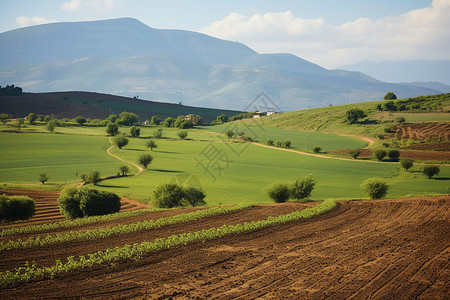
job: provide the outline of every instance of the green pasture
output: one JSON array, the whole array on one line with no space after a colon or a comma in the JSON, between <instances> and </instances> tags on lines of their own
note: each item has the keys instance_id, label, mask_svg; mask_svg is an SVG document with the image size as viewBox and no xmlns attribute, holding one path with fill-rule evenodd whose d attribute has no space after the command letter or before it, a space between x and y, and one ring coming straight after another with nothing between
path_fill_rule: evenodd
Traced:
<instances>
[{"instance_id":1,"label":"green pasture","mask_svg":"<svg viewBox=\"0 0 450 300\"><path fill-rule=\"evenodd\" d=\"M120 195L147 202L158 185L170 182L186 183L202 187L207 195L206 201L210 205L260 202L270 202L264 191L269 184L278 181L288 181L297 176L302 177L310 174L318 181L311 199L318 200L331 198L340 199L355 199L367 197L360 187L362 181L370 177L381 177L386 179L391 186L388 197L415 195L448 193L448 181L450 177L450 167L441 166L440 176L431 180L418 173L413 176L406 176L396 163L379 163L367 161L347 161L313 157L231 140L207 131L215 130L220 132L220 126L189 130L188 140L181 141L177 136L178 129L163 128L163 138L156 141L158 147L152 151L145 145L155 128L142 127L141 138L129 138L129 144L122 149L114 148L111 152L128 161L136 162L139 155L150 152L154 159L151 165L142 174L105 181L98 184L98 188L115 192ZM103 128L83 128L75 127L56 134L42 133L0 134L0 183L38 183L38 174L45 171L50 177L49 184L78 182L80 173L99 169L101 176L116 175L120 166L126 164L107 155L106 150L110 145ZM334 147L361 147L366 143L351 138L320 134L310 134L310 149L315 146L311 141L319 141L323 149L330 150ZM305 146L301 141L305 133L272 128L263 133L258 140L274 136L275 140L291 139L294 147L303 150ZM132 174L136 174L136 168L129 165ZM123 127L122 132L129 132L129 128Z\"/></svg>"},{"instance_id":2,"label":"green pasture","mask_svg":"<svg viewBox=\"0 0 450 300\"><path fill-rule=\"evenodd\" d=\"M258 118L254 120L252 125L241 125L233 123L215 126L204 127L205 130L221 133L225 136L225 133L230 130L236 133L239 132L243 132L254 140L264 144L265 144L269 138L275 141L281 141L290 140L292 143L291 147L294 149L306 152L311 152L314 147L320 147L324 151L361 148L366 147L368 143L357 138L351 137L346 137L316 132L309 132L294 130L289 130L277 128L270 128L262 127L263 123L260 123L262 118ZM228 137L222 137L222 139L228 140Z\"/></svg>"},{"instance_id":3,"label":"green pasture","mask_svg":"<svg viewBox=\"0 0 450 300\"><path fill-rule=\"evenodd\" d=\"M405 118L405 121L410 123L417 122L441 122L445 121L450 122L450 113L393 113L394 118L403 117Z\"/></svg>"}]
</instances>

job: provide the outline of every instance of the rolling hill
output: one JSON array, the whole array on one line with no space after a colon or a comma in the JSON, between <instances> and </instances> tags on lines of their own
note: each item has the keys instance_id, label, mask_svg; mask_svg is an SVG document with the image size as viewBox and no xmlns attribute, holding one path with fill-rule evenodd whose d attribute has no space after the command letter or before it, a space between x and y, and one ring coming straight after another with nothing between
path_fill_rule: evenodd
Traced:
<instances>
[{"instance_id":1,"label":"rolling hill","mask_svg":"<svg viewBox=\"0 0 450 300\"><path fill-rule=\"evenodd\" d=\"M291 110L381 99L387 91L393 91L400 98L442 93L437 85L433 87L385 83L361 73L342 70L329 70L290 54L259 54L243 44L219 39L195 32L179 30L153 29L135 19L123 18L101 21L45 24L0 33L0 85L13 84L22 86L25 91L40 92L73 91L90 91L127 96L134 96L160 102L183 103L187 105L244 110L262 90L283 110Z\"/></svg>"}]
</instances>

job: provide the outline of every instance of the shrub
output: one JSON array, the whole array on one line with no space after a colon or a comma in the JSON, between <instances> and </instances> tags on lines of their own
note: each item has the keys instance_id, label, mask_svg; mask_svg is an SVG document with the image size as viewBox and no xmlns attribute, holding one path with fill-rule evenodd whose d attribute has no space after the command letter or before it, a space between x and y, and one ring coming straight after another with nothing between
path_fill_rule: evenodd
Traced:
<instances>
[{"instance_id":1,"label":"shrub","mask_svg":"<svg viewBox=\"0 0 450 300\"><path fill-rule=\"evenodd\" d=\"M31 218L35 213L35 204L33 200L26 196L8 196L0 195L0 220L3 221L10 222L20 220L26 220Z\"/></svg>"},{"instance_id":2,"label":"shrub","mask_svg":"<svg viewBox=\"0 0 450 300\"><path fill-rule=\"evenodd\" d=\"M163 125L166 127L174 127L175 119L171 117L167 117L164 121Z\"/></svg>"},{"instance_id":3,"label":"shrub","mask_svg":"<svg viewBox=\"0 0 450 300\"><path fill-rule=\"evenodd\" d=\"M155 130L153 134L156 139L161 139L162 137L163 129L161 128L157 128L159 129Z\"/></svg>"},{"instance_id":4,"label":"shrub","mask_svg":"<svg viewBox=\"0 0 450 300\"><path fill-rule=\"evenodd\" d=\"M84 118L85 117L79 116L75 118L75 122L79 124L78 125L82 126L82 125L86 123L88 121Z\"/></svg>"},{"instance_id":5,"label":"shrub","mask_svg":"<svg viewBox=\"0 0 450 300\"><path fill-rule=\"evenodd\" d=\"M121 175L126 175L129 171L129 170L128 166L124 165L120 167L120 172L123 174Z\"/></svg>"},{"instance_id":6,"label":"shrub","mask_svg":"<svg viewBox=\"0 0 450 300\"><path fill-rule=\"evenodd\" d=\"M118 134L119 130L119 128L117 124L113 123L109 123L107 124L106 133L109 135L114 136Z\"/></svg>"},{"instance_id":7,"label":"shrub","mask_svg":"<svg viewBox=\"0 0 450 300\"><path fill-rule=\"evenodd\" d=\"M290 190L288 186L282 183L275 183L273 184L267 188L266 192L268 195L274 202L279 203L283 203L287 201L289 199L290 195Z\"/></svg>"},{"instance_id":8,"label":"shrub","mask_svg":"<svg viewBox=\"0 0 450 300\"><path fill-rule=\"evenodd\" d=\"M172 184L168 183L170 184L165 184L158 187L156 189L154 192L153 203L154 206L160 208L170 208L180 206L184 195L182 187L176 184Z\"/></svg>"},{"instance_id":9,"label":"shrub","mask_svg":"<svg viewBox=\"0 0 450 300\"><path fill-rule=\"evenodd\" d=\"M39 173L39 180L42 184L46 184L44 183L47 182L49 178L45 173L41 173L40 175Z\"/></svg>"},{"instance_id":10,"label":"shrub","mask_svg":"<svg viewBox=\"0 0 450 300\"><path fill-rule=\"evenodd\" d=\"M151 139L147 141L146 146L151 149L152 152L154 148L157 148L157 146L156 142L152 139Z\"/></svg>"},{"instance_id":11,"label":"shrub","mask_svg":"<svg viewBox=\"0 0 450 300\"><path fill-rule=\"evenodd\" d=\"M354 159L355 159L362 153L358 150L353 150L349 152L350 156Z\"/></svg>"},{"instance_id":12,"label":"shrub","mask_svg":"<svg viewBox=\"0 0 450 300\"><path fill-rule=\"evenodd\" d=\"M389 158L395 161L399 161L398 160L400 156L400 152L397 150L389 150L387 154Z\"/></svg>"},{"instance_id":13,"label":"shrub","mask_svg":"<svg viewBox=\"0 0 450 300\"><path fill-rule=\"evenodd\" d=\"M140 128L136 126L132 126L130 129L130 135L133 137L139 137L140 135Z\"/></svg>"},{"instance_id":14,"label":"shrub","mask_svg":"<svg viewBox=\"0 0 450 300\"><path fill-rule=\"evenodd\" d=\"M301 179L297 178L294 178L294 181L292 186L290 192L291 197L297 199L297 200L301 200L309 197L316 183L316 182L311 176L307 176Z\"/></svg>"},{"instance_id":15,"label":"shrub","mask_svg":"<svg viewBox=\"0 0 450 300\"><path fill-rule=\"evenodd\" d=\"M270 139L269 140L268 139L266 143L268 143L266 144L270 146L274 146L274 140Z\"/></svg>"},{"instance_id":16,"label":"shrub","mask_svg":"<svg viewBox=\"0 0 450 300\"><path fill-rule=\"evenodd\" d=\"M235 133L231 130L227 130L226 133L226 134L229 139L234 137Z\"/></svg>"},{"instance_id":17,"label":"shrub","mask_svg":"<svg viewBox=\"0 0 450 300\"><path fill-rule=\"evenodd\" d=\"M285 148L289 148L287 149L291 148L291 141L287 140L283 142L283 147Z\"/></svg>"},{"instance_id":18,"label":"shrub","mask_svg":"<svg viewBox=\"0 0 450 300\"><path fill-rule=\"evenodd\" d=\"M89 173L85 173L80 176L83 181L87 184L93 183L91 184L96 184L101 181L100 174L98 170L96 170Z\"/></svg>"},{"instance_id":19,"label":"shrub","mask_svg":"<svg viewBox=\"0 0 450 300\"><path fill-rule=\"evenodd\" d=\"M422 171L422 172L430 178L435 175L438 175L440 171L440 168L437 166L425 166Z\"/></svg>"},{"instance_id":20,"label":"shrub","mask_svg":"<svg viewBox=\"0 0 450 300\"><path fill-rule=\"evenodd\" d=\"M283 142L281 141L277 141L276 146L279 147L283 147Z\"/></svg>"},{"instance_id":21,"label":"shrub","mask_svg":"<svg viewBox=\"0 0 450 300\"><path fill-rule=\"evenodd\" d=\"M410 169L413 165L413 161L410 159L402 159L400 162L402 167L406 170Z\"/></svg>"},{"instance_id":22,"label":"shrub","mask_svg":"<svg viewBox=\"0 0 450 300\"><path fill-rule=\"evenodd\" d=\"M396 120L395 121L398 123L404 123L406 121L404 117L398 117L394 119ZM402 110L401 108L400 110Z\"/></svg>"},{"instance_id":23,"label":"shrub","mask_svg":"<svg viewBox=\"0 0 450 300\"><path fill-rule=\"evenodd\" d=\"M352 108L354 109L351 109L346 112L347 118L347 119L351 125L352 124L357 123L358 119L366 117L367 115L363 110L356 108Z\"/></svg>"},{"instance_id":24,"label":"shrub","mask_svg":"<svg viewBox=\"0 0 450 300\"><path fill-rule=\"evenodd\" d=\"M113 143L120 149L128 144L129 140L128 139L124 134L120 134L120 135L115 136L113 140Z\"/></svg>"},{"instance_id":25,"label":"shrub","mask_svg":"<svg viewBox=\"0 0 450 300\"><path fill-rule=\"evenodd\" d=\"M146 170L148 166L151 162L152 162L153 158L150 154L143 154L138 157L138 163L142 165Z\"/></svg>"},{"instance_id":26,"label":"shrub","mask_svg":"<svg viewBox=\"0 0 450 300\"><path fill-rule=\"evenodd\" d=\"M205 205L207 203L203 200L206 196L202 189L197 188L192 186L188 186L183 188L183 202L186 203L186 202L190 205L194 207L195 206Z\"/></svg>"},{"instance_id":27,"label":"shrub","mask_svg":"<svg viewBox=\"0 0 450 300\"><path fill-rule=\"evenodd\" d=\"M370 195L368 196L372 199L380 199L384 197L387 193L389 187L386 182L380 179L376 178L368 178L361 184L361 188L365 190Z\"/></svg>"},{"instance_id":28,"label":"shrub","mask_svg":"<svg viewBox=\"0 0 450 300\"><path fill-rule=\"evenodd\" d=\"M188 134L188 132L186 131L181 131L176 134L181 138L179 139L185 140Z\"/></svg>"},{"instance_id":29,"label":"shrub","mask_svg":"<svg viewBox=\"0 0 450 300\"><path fill-rule=\"evenodd\" d=\"M321 149L322 151L321 147L314 147L313 150L313 152L317 154L320 153Z\"/></svg>"},{"instance_id":30,"label":"shrub","mask_svg":"<svg viewBox=\"0 0 450 300\"><path fill-rule=\"evenodd\" d=\"M115 194L108 192L84 188L85 189L67 188L61 192L58 202L61 213L67 218L73 219L87 216L102 215L113 213L120 211L120 198Z\"/></svg>"},{"instance_id":31,"label":"shrub","mask_svg":"<svg viewBox=\"0 0 450 300\"><path fill-rule=\"evenodd\" d=\"M386 157L387 153L385 150L375 150L373 154L375 158L379 161L381 161Z\"/></svg>"}]
</instances>

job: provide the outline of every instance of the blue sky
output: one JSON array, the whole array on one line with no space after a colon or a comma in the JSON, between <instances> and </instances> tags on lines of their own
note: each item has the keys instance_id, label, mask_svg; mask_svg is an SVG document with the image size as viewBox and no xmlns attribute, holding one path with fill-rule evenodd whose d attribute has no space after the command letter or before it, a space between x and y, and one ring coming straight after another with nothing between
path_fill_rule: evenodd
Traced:
<instances>
[{"instance_id":1,"label":"blue sky","mask_svg":"<svg viewBox=\"0 0 450 300\"><path fill-rule=\"evenodd\" d=\"M323 0L319 1L293 0L262 1L252 0L231 0L227 1L199 0L184 1L176 0L159 1L143 0L0 0L0 32L47 22L85 21L125 17L133 17L154 28L183 29L197 31L221 38L242 42L260 53L289 52L328 68L364 60L380 61L385 60L418 59L450 59L450 34L450 0L379 0L375 1L363 0Z\"/></svg>"}]
</instances>

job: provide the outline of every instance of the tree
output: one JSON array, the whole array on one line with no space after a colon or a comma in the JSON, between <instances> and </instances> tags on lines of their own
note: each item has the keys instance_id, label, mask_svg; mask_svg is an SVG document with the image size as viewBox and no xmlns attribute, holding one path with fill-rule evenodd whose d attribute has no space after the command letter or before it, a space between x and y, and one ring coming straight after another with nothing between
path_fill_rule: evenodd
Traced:
<instances>
[{"instance_id":1,"label":"tree","mask_svg":"<svg viewBox=\"0 0 450 300\"><path fill-rule=\"evenodd\" d=\"M399 151L394 149L395 150L392 150L388 151L387 155L390 159L394 161L398 161L399 157L400 157L400 153Z\"/></svg>"},{"instance_id":2,"label":"tree","mask_svg":"<svg viewBox=\"0 0 450 300\"><path fill-rule=\"evenodd\" d=\"M176 128L180 128L180 126L185 120L186 122L185 116L181 115L182 116L178 116L175 120L173 126Z\"/></svg>"},{"instance_id":3,"label":"tree","mask_svg":"<svg viewBox=\"0 0 450 300\"><path fill-rule=\"evenodd\" d=\"M139 119L139 117L137 114L125 111L119 114L120 118L118 122L123 125L128 126L130 126L138 123Z\"/></svg>"},{"instance_id":4,"label":"tree","mask_svg":"<svg viewBox=\"0 0 450 300\"><path fill-rule=\"evenodd\" d=\"M41 173L40 175L39 173L39 180L42 184L46 184L44 183L47 182L49 178L45 173Z\"/></svg>"},{"instance_id":5,"label":"tree","mask_svg":"<svg viewBox=\"0 0 450 300\"><path fill-rule=\"evenodd\" d=\"M152 116L150 123L150 124L155 125L159 125L161 121L157 116Z\"/></svg>"},{"instance_id":6,"label":"tree","mask_svg":"<svg viewBox=\"0 0 450 300\"><path fill-rule=\"evenodd\" d=\"M44 121L46 124L55 118L51 115L45 115L44 117Z\"/></svg>"},{"instance_id":7,"label":"tree","mask_svg":"<svg viewBox=\"0 0 450 300\"><path fill-rule=\"evenodd\" d=\"M349 153L352 158L355 159L359 156L361 152L358 150L351 150L353 151L349 151L351 152Z\"/></svg>"},{"instance_id":8,"label":"tree","mask_svg":"<svg viewBox=\"0 0 450 300\"><path fill-rule=\"evenodd\" d=\"M37 115L34 113L29 113L28 116L28 121L30 125L34 125L37 119Z\"/></svg>"},{"instance_id":9,"label":"tree","mask_svg":"<svg viewBox=\"0 0 450 300\"><path fill-rule=\"evenodd\" d=\"M268 195L274 202L279 203L283 203L287 201L289 199L290 195L290 190L288 186L282 183L275 183L273 184L267 188L266 192Z\"/></svg>"},{"instance_id":10,"label":"tree","mask_svg":"<svg viewBox=\"0 0 450 300\"><path fill-rule=\"evenodd\" d=\"M156 142L152 139L151 139L147 141L146 146L151 149L152 152L154 148L157 148L157 146Z\"/></svg>"},{"instance_id":11,"label":"tree","mask_svg":"<svg viewBox=\"0 0 450 300\"><path fill-rule=\"evenodd\" d=\"M386 103L384 103L384 106L385 110L392 111L397 111L397 107L393 101L389 101Z\"/></svg>"},{"instance_id":12,"label":"tree","mask_svg":"<svg viewBox=\"0 0 450 300\"><path fill-rule=\"evenodd\" d=\"M288 149L291 148L291 141L289 140L287 140L283 142L283 147Z\"/></svg>"},{"instance_id":13,"label":"tree","mask_svg":"<svg viewBox=\"0 0 450 300\"><path fill-rule=\"evenodd\" d=\"M187 120L190 120L193 124L194 125L202 125L204 122L203 118L199 115L191 114L193 115L189 115L189 119Z\"/></svg>"},{"instance_id":14,"label":"tree","mask_svg":"<svg viewBox=\"0 0 450 300\"><path fill-rule=\"evenodd\" d=\"M206 196L202 189L201 188L197 188L193 186L185 186L187 187L183 187L183 198L182 202L183 206L186 204L188 204L194 207L197 206L204 205L207 203L203 200Z\"/></svg>"},{"instance_id":15,"label":"tree","mask_svg":"<svg viewBox=\"0 0 450 300\"><path fill-rule=\"evenodd\" d=\"M106 133L109 135L114 136L118 134L119 132L119 128L117 124L115 123L108 123L106 130Z\"/></svg>"},{"instance_id":16,"label":"tree","mask_svg":"<svg viewBox=\"0 0 450 300\"><path fill-rule=\"evenodd\" d=\"M49 130L52 134L57 126L57 124L56 120L53 119L49 121L48 122L46 125L47 130Z\"/></svg>"},{"instance_id":17,"label":"tree","mask_svg":"<svg viewBox=\"0 0 450 300\"><path fill-rule=\"evenodd\" d=\"M313 152L317 154L320 153L321 149L322 151L321 147L314 147L313 150Z\"/></svg>"},{"instance_id":18,"label":"tree","mask_svg":"<svg viewBox=\"0 0 450 300\"><path fill-rule=\"evenodd\" d=\"M138 163L142 165L146 170L148 166L151 162L152 162L153 158L150 154L143 154L138 157Z\"/></svg>"},{"instance_id":19,"label":"tree","mask_svg":"<svg viewBox=\"0 0 450 300\"><path fill-rule=\"evenodd\" d=\"M79 124L80 126L84 125L87 121L84 117L80 116L78 116L75 118L75 122Z\"/></svg>"},{"instance_id":20,"label":"tree","mask_svg":"<svg viewBox=\"0 0 450 300\"><path fill-rule=\"evenodd\" d=\"M98 170L96 170L89 173L84 173L80 175L80 178L87 184L93 183L94 185L101 181L100 174Z\"/></svg>"},{"instance_id":21,"label":"tree","mask_svg":"<svg viewBox=\"0 0 450 300\"><path fill-rule=\"evenodd\" d=\"M176 134L181 138L179 139L185 140L188 134L188 132L186 131L181 131Z\"/></svg>"},{"instance_id":22,"label":"tree","mask_svg":"<svg viewBox=\"0 0 450 300\"><path fill-rule=\"evenodd\" d=\"M121 135L117 135L113 140L113 143L120 149L128 144L128 138L123 134L119 134Z\"/></svg>"},{"instance_id":23,"label":"tree","mask_svg":"<svg viewBox=\"0 0 450 300\"><path fill-rule=\"evenodd\" d=\"M159 129L155 130L153 134L156 139L161 139L162 137L163 129L161 128L157 128Z\"/></svg>"},{"instance_id":24,"label":"tree","mask_svg":"<svg viewBox=\"0 0 450 300\"><path fill-rule=\"evenodd\" d=\"M125 176L129 171L129 170L128 166L124 165L120 167L120 171L123 176Z\"/></svg>"},{"instance_id":25,"label":"tree","mask_svg":"<svg viewBox=\"0 0 450 300\"><path fill-rule=\"evenodd\" d=\"M116 114L112 114L105 120L110 123L114 123L116 122L118 118Z\"/></svg>"},{"instance_id":26,"label":"tree","mask_svg":"<svg viewBox=\"0 0 450 300\"><path fill-rule=\"evenodd\" d=\"M404 117L397 117L396 119L395 117L395 121L398 123L404 123L406 121Z\"/></svg>"},{"instance_id":27,"label":"tree","mask_svg":"<svg viewBox=\"0 0 450 300\"><path fill-rule=\"evenodd\" d=\"M381 161L386 157L387 153L385 150L375 150L373 154L375 158L379 161Z\"/></svg>"},{"instance_id":28,"label":"tree","mask_svg":"<svg viewBox=\"0 0 450 300\"><path fill-rule=\"evenodd\" d=\"M184 194L182 187L176 184L165 184L157 187L153 194L154 195L153 200L153 206L160 208L170 208L174 207L181 206L181 202L183 198Z\"/></svg>"},{"instance_id":29,"label":"tree","mask_svg":"<svg viewBox=\"0 0 450 300\"><path fill-rule=\"evenodd\" d=\"M380 199L386 196L389 187L387 183L384 181L380 179L376 178L368 178L361 184L361 188L365 190L370 195L368 196L372 199Z\"/></svg>"},{"instance_id":30,"label":"tree","mask_svg":"<svg viewBox=\"0 0 450 300\"><path fill-rule=\"evenodd\" d=\"M130 129L130 135L133 137L139 137L140 135L140 128L136 126L132 126Z\"/></svg>"},{"instance_id":31,"label":"tree","mask_svg":"<svg viewBox=\"0 0 450 300\"><path fill-rule=\"evenodd\" d=\"M227 130L226 133L227 137L230 139L234 137L235 133L231 130Z\"/></svg>"},{"instance_id":32,"label":"tree","mask_svg":"<svg viewBox=\"0 0 450 300\"><path fill-rule=\"evenodd\" d=\"M422 171L422 173L426 175L431 179L434 175L438 175L440 171L440 168L437 166L425 166Z\"/></svg>"},{"instance_id":33,"label":"tree","mask_svg":"<svg viewBox=\"0 0 450 300\"><path fill-rule=\"evenodd\" d=\"M347 118L350 124L354 124L355 123L361 118L365 118L367 115L363 110L356 108L352 109L351 109L346 112Z\"/></svg>"},{"instance_id":34,"label":"tree","mask_svg":"<svg viewBox=\"0 0 450 300\"><path fill-rule=\"evenodd\" d=\"M166 127L174 127L174 125L175 119L171 117L167 117L164 121L163 125Z\"/></svg>"},{"instance_id":35,"label":"tree","mask_svg":"<svg viewBox=\"0 0 450 300\"><path fill-rule=\"evenodd\" d=\"M21 118L17 119L17 120L16 124L15 124L18 129L19 133L21 131L21 127L23 126L25 121L24 120L23 118Z\"/></svg>"},{"instance_id":36,"label":"tree","mask_svg":"<svg viewBox=\"0 0 450 300\"><path fill-rule=\"evenodd\" d=\"M316 183L316 182L311 176L307 176L301 179L299 178L294 178L294 181L290 191L291 198L292 197L298 200L301 200L309 197Z\"/></svg>"},{"instance_id":37,"label":"tree","mask_svg":"<svg viewBox=\"0 0 450 300\"><path fill-rule=\"evenodd\" d=\"M403 159L399 161L401 162L400 163L403 168L407 171L409 169L413 166L413 160L409 159Z\"/></svg>"},{"instance_id":38,"label":"tree","mask_svg":"<svg viewBox=\"0 0 450 300\"><path fill-rule=\"evenodd\" d=\"M2 125L6 125L6 123L10 121L12 117L12 115L4 113L0 113L0 121L4 124Z\"/></svg>"},{"instance_id":39,"label":"tree","mask_svg":"<svg viewBox=\"0 0 450 300\"><path fill-rule=\"evenodd\" d=\"M268 146L274 146L274 140L270 139L269 138L266 142Z\"/></svg>"},{"instance_id":40,"label":"tree","mask_svg":"<svg viewBox=\"0 0 450 300\"><path fill-rule=\"evenodd\" d=\"M397 99L397 97L393 92L389 92L384 96L384 100L392 100Z\"/></svg>"}]
</instances>

